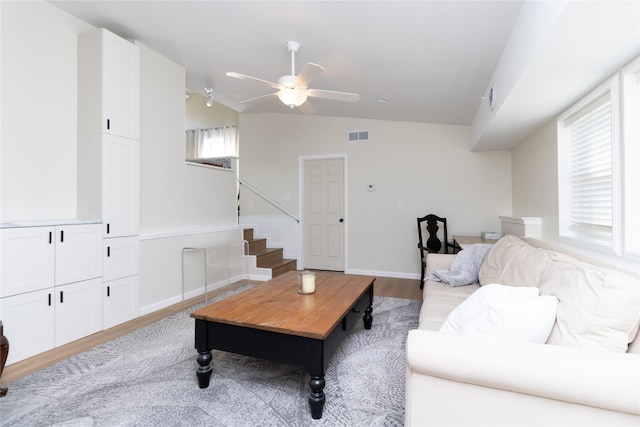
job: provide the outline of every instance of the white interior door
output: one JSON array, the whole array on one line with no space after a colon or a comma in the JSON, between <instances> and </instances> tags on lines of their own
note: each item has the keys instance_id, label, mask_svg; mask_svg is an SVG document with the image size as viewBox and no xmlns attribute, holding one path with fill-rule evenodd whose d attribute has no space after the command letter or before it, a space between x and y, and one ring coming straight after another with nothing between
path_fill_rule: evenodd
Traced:
<instances>
[{"instance_id":1,"label":"white interior door","mask_svg":"<svg viewBox=\"0 0 640 427\"><path fill-rule=\"evenodd\" d=\"M303 220L304 228L303 242L304 246L304 268L339 271L344 271L345 264L344 257L344 158L334 158L332 159L316 159L304 161L304 216Z\"/></svg>"}]
</instances>

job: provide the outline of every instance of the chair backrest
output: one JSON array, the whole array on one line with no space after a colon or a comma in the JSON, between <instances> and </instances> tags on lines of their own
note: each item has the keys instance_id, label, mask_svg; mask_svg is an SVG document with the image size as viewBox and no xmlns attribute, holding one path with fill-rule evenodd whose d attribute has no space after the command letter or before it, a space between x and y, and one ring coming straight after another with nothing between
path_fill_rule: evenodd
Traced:
<instances>
[{"instance_id":1,"label":"chair backrest","mask_svg":"<svg viewBox=\"0 0 640 427\"><path fill-rule=\"evenodd\" d=\"M419 245L431 253L439 253L444 246L444 253L448 253L448 242L447 221L446 219L433 214L429 214L421 218L417 218L417 222L419 233ZM428 235L426 242L423 239L423 229L425 229ZM442 241L439 237L438 232L440 228L439 223L441 224L442 232Z\"/></svg>"}]
</instances>

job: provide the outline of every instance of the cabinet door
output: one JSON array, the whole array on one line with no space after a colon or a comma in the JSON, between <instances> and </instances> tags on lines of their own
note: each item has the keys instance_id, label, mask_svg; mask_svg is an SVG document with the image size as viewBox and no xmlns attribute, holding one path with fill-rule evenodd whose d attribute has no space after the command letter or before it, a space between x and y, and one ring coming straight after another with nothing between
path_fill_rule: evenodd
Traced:
<instances>
[{"instance_id":1,"label":"cabinet door","mask_svg":"<svg viewBox=\"0 0 640 427\"><path fill-rule=\"evenodd\" d=\"M101 30L103 34L102 46L103 52L103 90L102 94L104 119L103 126L103 132L134 139L139 140L140 81L140 66L139 47L105 30Z\"/></svg>"},{"instance_id":2,"label":"cabinet door","mask_svg":"<svg viewBox=\"0 0 640 427\"><path fill-rule=\"evenodd\" d=\"M54 257L55 247L53 241L54 227L26 227L22 228L0 229L0 297L10 296L47 288L53 286L54 272Z\"/></svg>"},{"instance_id":3,"label":"cabinet door","mask_svg":"<svg viewBox=\"0 0 640 427\"><path fill-rule=\"evenodd\" d=\"M84 224L78 225L60 226L56 227L55 281L56 285L71 283L98 277L102 276L102 245L101 224Z\"/></svg>"},{"instance_id":4,"label":"cabinet door","mask_svg":"<svg viewBox=\"0 0 640 427\"><path fill-rule=\"evenodd\" d=\"M129 276L137 275L139 272L139 238L136 236L132 237L124 237L120 238L104 239L104 247L103 251L104 261L104 266L103 279L105 282Z\"/></svg>"},{"instance_id":5,"label":"cabinet door","mask_svg":"<svg viewBox=\"0 0 640 427\"><path fill-rule=\"evenodd\" d=\"M55 345L59 346L102 330L102 280L99 278L55 287Z\"/></svg>"},{"instance_id":6,"label":"cabinet door","mask_svg":"<svg viewBox=\"0 0 640 427\"><path fill-rule=\"evenodd\" d=\"M11 364L48 350L54 347L54 319L53 288L42 290L0 299L0 318L2 319L5 336L9 339L10 347L7 364Z\"/></svg>"},{"instance_id":7,"label":"cabinet door","mask_svg":"<svg viewBox=\"0 0 640 427\"><path fill-rule=\"evenodd\" d=\"M102 201L104 237L113 237L129 236L139 234L139 142L129 139L106 134L103 137L103 161L102 166L103 170L102 185L103 196Z\"/></svg>"},{"instance_id":8,"label":"cabinet door","mask_svg":"<svg viewBox=\"0 0 640 427\"><path fill-rule=\"evenodd\" d=\"M104 290L103 309L103 325L104 329L109 328L135 318L139 316L139 276L136 275L103 283Z\"/></svg>"}]
</instances>

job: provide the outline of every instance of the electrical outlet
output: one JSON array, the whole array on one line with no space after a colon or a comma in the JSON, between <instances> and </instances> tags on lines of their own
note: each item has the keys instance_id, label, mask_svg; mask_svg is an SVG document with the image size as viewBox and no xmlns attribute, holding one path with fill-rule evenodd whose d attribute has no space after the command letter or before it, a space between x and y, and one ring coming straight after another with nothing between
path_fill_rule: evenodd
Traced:
<instances>
[{"instance_id":1,"label":"electrical outlet","mask_svg":"<svg viewBox=\"0 0 640 427\"><path fill-rule=\"evenodd\" d=\"M367 187L367 191L373 192L374 190L375 192L375 185L373 184L368 184Z\"/></svg>"}]
</instances>

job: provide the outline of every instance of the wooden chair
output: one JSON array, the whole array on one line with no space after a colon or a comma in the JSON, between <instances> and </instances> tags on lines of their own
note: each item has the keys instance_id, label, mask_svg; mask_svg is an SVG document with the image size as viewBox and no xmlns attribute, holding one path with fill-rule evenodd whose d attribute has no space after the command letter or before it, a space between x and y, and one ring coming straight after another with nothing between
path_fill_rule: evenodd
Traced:
<instances>
[{"instance_id":1,"label":"wooden chair","mask_svg":"<svg viewBox=\"0 0 640 427\"><path fill-rule=\"evenodd\" d=\"M449 253L449 248L454 248L453 244L450 244L448 240L447 221L446 219L433 214L429 214L425 216L417 219L418 232L419 240L418 247L421 259L421 271L420 288L422 289L424 285L425 272L426 268L426 253ZM423 229L427 234L429 239L423 240ZM437 233L442 227L442 241Z\"/></svg>"},{"instance_id":2,"label":"wooden chair","mask_svg":"<svg viewBox=\"0 0 640 427\"><path fill-rule=\"evenodd\" d=\"M0 380L4 369L5 364L8 357L9 348L9 344L8 340L6 336L4 336L2 321L0 321ZM6 395L9 389L0 385L0 398Z\"/></svg>"}]
</instances>

